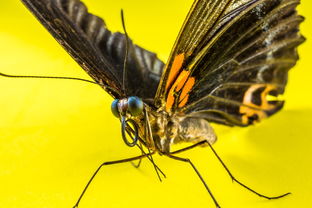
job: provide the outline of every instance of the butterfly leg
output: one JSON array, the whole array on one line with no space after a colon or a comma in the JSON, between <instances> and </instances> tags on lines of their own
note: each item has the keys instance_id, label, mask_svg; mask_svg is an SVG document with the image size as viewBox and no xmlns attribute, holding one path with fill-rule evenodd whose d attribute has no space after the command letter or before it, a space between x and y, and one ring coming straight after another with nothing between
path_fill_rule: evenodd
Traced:
<instances>
[{"instance_id":1,"label":"butterfly leg","mask_svg":"<svg viewBox=\"0 0 312 208\"><path fill-rule=\"evenodd\" d=\"M206 141L206 142L212 151L224 168L233 181L237 183L241 186L253 193L259 196L270 200L274 199L278 199L286 196L290 194L289 192L278 196L271 197L263 195L257 192L244 184L235 178L225 164L214 149L210 143Z\"/></svg>"},{"instance_id":2,"label":"butterfly leg","mask_svg":"<svg viewBox=\"0 0 312 208\"><path fill-rule=\"evenodd\" d=\"M140 166L142 161L142 157L141 159L139 159L137 164L133 162L130 163L134 166L132 167L139 168Z\"/></svg>"},{"instance_id":3,"label":"butterfly leg","mask_svg":"<svg viewBox=\"0 0 312 208\"><path fill-rule=\"evenodd\" d=\"M170 158L180 161L185 162L191 165L191 166L196 173L199 178L203 184L213 200L217 208L220 208L220 206L215 198L212 193L208 186L204 180L200 173L195 166L191 161L191 160L187 158L183 158L175 156L170 154L166 154L166 156L168 156Z\"/></svg>"},{"instance_id":4,"label":"butterfly leg","mask_svg":"<svg viewBox=\"0 0 312 208\"><path fill-rule=\"evenodd\" d=\"M147 147L148 153L147 153L144 151L142 143L137 144L136 145L141 151L142 155L147 155L147 159L153 164L155 170L160 181L162 181L161 177L159 173L161 173L164 178L166 178L166 176L163 172L155 163L151 153L150 148L149 150ZM131 162L132 164L135 168L139 168L142 160L142 158L140 158L138 163L136 164L133 162ZM134 130L129 128L128 127L127 131L130 136L131 134L129 133L133 131ZM140 138L138 139L141 141L143 141Z\"/></svg>"},{"instance_id":5,"label":"butterfly leg","mask_svg":"<svg viewBox=\"0 0 312 208\"><path fill-rule=\"evenodd\" d=\"M132 167L139 168L140 167L142 160L142 158L139 159L137 164L133 161L131 161L131 164L134 166ZM145 155L145 151L144 153L142 145L140 142L139 147L141 149L142 155Z\"/></svg>"},{"instance_id":6,"label":"butterfly leg","mask_svg":"<svg viewBox=\"0 0 312 208\"><path fill-rule=\"evenodd\" d=\"M162 177L161 179L160 173L165 179L166 177L166 176L162 170L156 165L152 156L153 155L149 155L148 157L147 155L148 160L153 164L154 168L160 182L162 182ZM141 157L136 165L134 162L131 162L131 163L135 168L139 168L142 160L142 159ZM142 149L142 155L146 154Z\"/></svg>"},{"instance_id":7,"label":"butterfly leg","mask_svg":"<svg viewBox=\"0 0 312 208\"><path fill-rule=\"evenodd\" d=\"M81 200L89 186L95 177L102 167L110 165L118 164L122 163L129 162L151 156L155 152L150 152L152 153L145 154L138 156L125 159L112 161L102 163L97 169L89 180L87 184L82 192L79 197L75 205L74 204L74 208L78 208L78 206Z\"/></svg>"},{"instance_id":8,"label":"butterfly leg","mask_svg":"<svg viewBox=\"0 0 312 208\"><path fill-rule=\"evenodd\" d=\"M206 143L206 141L203 141L196 143L192 145L178 150L171 152L170 153L171 155L180 153L186 151L190 150L201 145L207 144Z\"/></svg>"},{"instance_id":9,"label":"butterfly leg","mask_svg":"<svg viewBox=\"0 0 312 208\"><path fill-rule=\"evenodd\" d=\"M166 176L163 172L155 163L151 154L150 148L149 150L147 147L148 153L148 154L144 151L142 143L140 142L144 141L138 136L137 140L141 141L138 143L140 144L136 143L136 145L141 151L143 156L147 154L147 158L153 165L158 177L161 182L162 180L160 176L159 172L164 176L162 177L166 178ZM135 137L134 139L133 135L137 134L134 129L133 130L130 126L126 126L125 129L125 130L134 142L135 141ZM132 162L132 165L137 168L140 166L142 157L137 164L137 165Z\"/></svg>"},{"instance_id":10,"label":"butterfly leg","mask_svg":"<svg viewBox=\"0 0 312 208\"><path fill-rule=\"evenodd\" d=\"M166 175L164 173L155 163L150 150L148 148L148 153L147 153L144 151L142 146L140 142L140 145L137 144L137 148L138 146L142 153L142 155L146 155L146 154L148 155L147 158L153 165L159 180L160 180L161 183L162 181L161 177L159 173L161 173L164 178L166 178ZM136 164L132 162L131 161L132 165L136 168L139 168L140 164L141 164L142 158L140 158L138 164Z\"/></svg>"},{"instance_id":11,"label":"butterfly leg","mask_svg":"<svg viewBox=\"0 0 312 208\"><path fill-rule=\"evenodd\" d=\"M144 112L145 120L145 138L149 138L149 142L154 141L151 128L149 121L148 115L145 108ZM160 168L156 165L152 156L153 155L151 155L147 157L153 165L159 180L160 180L161 183L162 181L161 177L159 173L161 173L164 178L166 178L166 176ZM143 151L143 147L142 143L143 141L139 136L138 140L139 138L140 143L135 145L141 150L142 154L146 154L144 150ZM129 136L133 135L134 130L131 128L126 128L126 130ZM141 163L141 158L138 163L139 164L134 164L132 161L132 165L138 169ZM148 148L147 147L148 153L150 153L150 149Z\"/></svg>"}]
</instances>

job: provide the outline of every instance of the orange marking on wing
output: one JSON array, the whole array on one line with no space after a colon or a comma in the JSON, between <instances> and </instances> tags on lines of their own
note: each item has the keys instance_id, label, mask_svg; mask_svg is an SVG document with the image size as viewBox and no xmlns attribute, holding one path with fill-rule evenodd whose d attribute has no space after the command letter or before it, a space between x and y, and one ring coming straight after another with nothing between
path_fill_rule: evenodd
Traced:
<instances>
[{"instance_id":1,"label":"orange marking on wing","mask_svg":"<svg viewBox=\"0 0 312 208\"><path fill-rule=\"evenodd\" d=\"M190 71L183 70L178 76L178 77L170 89L167 100L166 104L166 108L167 112L169 112L173 105L175 100L175 96L174 98L175 93L181 90L182 90L179 100L179 107L182 107L187 103L188 99L188 94L194 85L195 83L195 78L193 77L189 77L190 75Z\"/></svg>"},{"instance_id":2,"label":"orange marking on wing","mask_svg":"<svg viewBox=\"0 0 312 208\"><path fill-rule=\"evenodd\" d=\"M179 103L180 102L185 99L186 96L188 96L188 94L191 90L193 87L195 83L195 79L194 77L190 77L184 86L182 90L182 94L181 92Z\"/></svg>"},{"instance_id":3,"label":"orange marking on wing","mask_svg":"<svg viewBox=\"0 0 312 208\"><path fill-rule=\"evenodd\" d=\"M269 92L277 88L273 85L259 84L254 84L244 93L243 104L245 105L240 107L240 111L243 115L242 117L242 121L244 124L248 124L249 119L248 118L253 116L255 115L259 116L257 121L259 121L267 117L266 113L262 111L267 110L271 110L275 108L275 106L271 104L269 104L267 99L266 98ZM256 105L252 103L253 93L261 87L266 87L262 93L261 94L261 105ZM256 108L258 109L253 109Z\"/></svg>"},{"instance_id":4,"label":"orange marking on wing","mask_svg":"<svg viewBox=\"0 0 312 208\"><path fill-rule=\"evenodd\" d=\"M174 94L169 92L166 103L166 111L169 112L171 108L174 103L175 97L174 99Z\"/></svg>"},{"instance_id":5,"label":"orange marking on wing","mask_svg":"<svg viewBox=\"0 0 312 208\"><path fill-rule=\"evenodd\" d=\"M179 75L175 83L173 84L177 86L176 87L175 91L177 91L181 90L188 78L190 74L190 72L185 70L183 70Z\"/></svg>"},{"instance_id":6,"label":"orange marking on wing","mask_svg":"<svg viewBox=\"0 0 312 208\"><path fill-rule=\"evenodd\" d=\"M185 57L184 53L180 54L177 54L179 55L175 56L173 63L170 70L168 79L166 85L166 91L167 91L169 87L173 82L177 76L183 64L184 59Z\"/></svg>"},{"instance_id":7,"label":"orange marking on wing","mask_svg":"<svg viewBox=\"0 0 312 208\"><path fill-rule=\"evenodd\" d=\"M184 85L190 73L189 71L183 70L178 76L176 80L170 89L168 95L166 105L166 111L169 112L174 103L175 99L174 95L176 91L180 90Z\"/></svg>"},{"instance_id":8,"label":"orange marking on wing","mask_svg":"<svg viewBox=\"0 0 312 208\"><path fill-rule=\"evenodd\" d=\"M185 96L182 100L181 98L179 102L180 102L178 106L178 107L182 107L186 105L187 101L188 101L189 95Z\"/></svg>"}]
</instances>

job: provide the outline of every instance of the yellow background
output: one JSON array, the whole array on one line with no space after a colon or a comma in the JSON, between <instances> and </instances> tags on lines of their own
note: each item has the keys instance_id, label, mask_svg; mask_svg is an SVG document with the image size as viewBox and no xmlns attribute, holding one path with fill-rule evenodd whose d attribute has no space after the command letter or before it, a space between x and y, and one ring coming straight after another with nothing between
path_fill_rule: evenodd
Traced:
<instances>
[{"instance_id":1,"label":"yellow background","mask_svg":"<svg viewBox=\"0 0 312 208\"><path fill-rule=\"evenodd\" d=\"M124 158L136 155L140 152L123 144L120 134L120 123L110 112L111 98L100 88L94 85L76 81L11 79L0 77L0 136L0 208L67 208L72 207L89 178L101 162ZM300 13L306 17L306 21L302 24L302 32L308 41L299 48L300 60L291 73L286 95L287 102L283 111L258 125L247 128L238 128L216 127L219 139L214 147L237 178L262 193L269 195L277 195L289 191L293 194L280 200L269 201L259 198L231 181L220 164L207 148L199 148L181 155L191 158L202 174L223 208L261 208L312 207L312 168L311 164L312 150L312 112L311 77L312 1L302 0L302 4L299 8ZM87 192L80 205L81 208L154 207L214 207L212 201L193 171L188 165L163 157L155 156L157 163L167 175L167 179L160 183L157 178L152 166L148 161L143 161L141 169L135 169L129 163L104 168ZM51 36L35 19L18 0L0 0L0 71L13 74L67 76L87 78L85 73L54 40ZM103 1L87 0L86 2L92 12L104 18L109 28L114 31L121 30L120 9L124 8L128 32L135 42L146 48L157 52L162 59L166 60L177 33L192 2L191 0L161 0L153 1L133 0Z\"/></svg>"}]
</instances>

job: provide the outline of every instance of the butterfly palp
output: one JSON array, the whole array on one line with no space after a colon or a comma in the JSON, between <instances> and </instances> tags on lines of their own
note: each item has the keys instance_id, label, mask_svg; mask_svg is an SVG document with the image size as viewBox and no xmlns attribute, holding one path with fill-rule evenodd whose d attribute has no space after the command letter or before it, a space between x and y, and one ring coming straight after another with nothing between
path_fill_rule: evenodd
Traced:
<instances>
[{"instance_id":1,"label":"butterfly palp","mask_svg":"<svg viewBox=\"0 0 312 208\"><path fill-rule=\"evenodd\" d=\"M138 125L135 121L131 119L127 119L124 117L122 117L121 120L121 129L122 137L126 145L130 147L134 147L137 143L139 139L139 134ZM131 138L128 138L132 141L129 141L126 135L127 135Z\"/></svg>"}]
</instances>

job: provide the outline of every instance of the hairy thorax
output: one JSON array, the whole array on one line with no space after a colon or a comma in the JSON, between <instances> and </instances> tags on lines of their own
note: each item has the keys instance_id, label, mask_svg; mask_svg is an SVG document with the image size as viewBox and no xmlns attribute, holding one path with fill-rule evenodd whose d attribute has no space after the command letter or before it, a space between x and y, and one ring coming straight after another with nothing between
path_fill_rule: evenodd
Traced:
<instances>
[{"instance_id":1,"label":"hairy thorax","mask_svg":"<svg viewBox=\"0 0 312 208\"><path fill-rule=\"evenodd\" d=\"M209 123L203 118L190 114L186 115L188 116L175 114L171 116L165 111L160 111L156 115L149 114L149 120L152 132L152 136L155 149L161 153L169 153L171 145L183 142L188 142L195 143L203 141L207 141L211 144L216 141L216 136L213 129Z\"/></svg>"}]
</instances>

